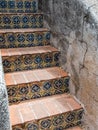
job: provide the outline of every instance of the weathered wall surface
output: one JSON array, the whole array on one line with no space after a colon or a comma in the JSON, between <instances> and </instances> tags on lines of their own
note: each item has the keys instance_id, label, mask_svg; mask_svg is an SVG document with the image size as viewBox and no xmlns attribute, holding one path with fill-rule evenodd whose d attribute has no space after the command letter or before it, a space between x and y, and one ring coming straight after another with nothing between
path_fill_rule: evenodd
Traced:
<instances>
[{"instance_id":1,"label":"weathered wall surface","mask_svg":"<svg viewBox=\"0 0 98 130\"><path fill-rule=\"evenodd\" d=\"M40 2L40 6L39 4L40 9L42 9L45 15L45 19L46 21L45 23L47 27L49 27L52 33L52 39L51 41L54 46L58 48L61 52L61 56L60 61L61 65L65 70L71 74L70 90L72 94L73 94L78 97L78 99L84 104L86 111L86 115L85 113L84 119L87 124L87 130L98 130L98 93L97 95L98 89L98 17L98 11L97 13L98 7L97 0L39 0Z\"/></svg>"}]
</instances>

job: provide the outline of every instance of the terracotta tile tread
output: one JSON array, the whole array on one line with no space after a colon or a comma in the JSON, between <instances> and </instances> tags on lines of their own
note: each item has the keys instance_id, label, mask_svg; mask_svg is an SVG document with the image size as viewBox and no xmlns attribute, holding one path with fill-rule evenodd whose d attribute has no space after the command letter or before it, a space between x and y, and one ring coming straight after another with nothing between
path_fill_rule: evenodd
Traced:
<instances>
[{"instance_id":1,"label":"terracotta tile tread","mask_svg":"<svg viewBox=\"0 0 98 130\"><path fill-rule=\"evenodd\" d=\"M22 32L20 33L29 32L37 32L37 31L41 32L46 31L50 31L46 28L41 28L31 29L27 29L23 28L25 29L0 29L0 33L11 33L9 32L14 33Z\"/></svg>"},{"instance_id":2,"label":"terracotta tile tread","mask_svg":"<svg viewBox=\"0 0 98 130\"><path fill-rule=\"evenodd\" d=\"M38 46L36 47L32 47L18 48L13 48L5 49L1 49L1 55L4 56L14 56L17 55L15 56L20 55L33 54L47 53L50 52L57 52L59 51L55 48L51 46Z\"/></svg>"},{"instance_id":3,"label":"terracotta tile tread","mask_svg":"<svg viewBox=\"0 0 98 130\"><path fill-rule=\"evenodd\" d=\"M12 125L16 125L20 123L21 125L21 123L25 123L27 121L40 120L40 119L49 117L63 113L70 112L68 111L78 110L82 108L82 106L78 103L77 103L73 97L73 96L67 94L63 94L61 95L57 95L49 97L42 98L26 102L15 105L9 106L10 113L10 117ZM49 106L50 109L49 110L47 106L46 108L46 104L48 106L49 104L50 108ZM70 106L71 102L72 103L77 105L74 105ZM63 109L63 110L62 112L61 105ZM78 130L82 130L80 129L75 129ZM75 130L74 128L73 130Z\"/></svg>"},{"instance_id":4,"label":"terracotta tile tread","mask_svg":"<svg viewBox=\"0 0 98 130\"><path fill-rule=\"evenodd\" d=\"M65 129L63 130L84 130L80 127L71 127L73 128Z\"/></svg>"},{"instance_id":5,"label":"terracotta tile tread","mask_svg":"<svg viewBox=\"0 0 98 130\"><path fill-rule=\"evenodd\" d=\"M5 78L6 84L7 86L12 85L25 83L29 83L38 81L42 81L54 79L68 76L69 75L60 68L58 67L52 67L50 68L39 69L26 71L17 72L9 73L5 73Z\"/></svg>"}]
</instances>

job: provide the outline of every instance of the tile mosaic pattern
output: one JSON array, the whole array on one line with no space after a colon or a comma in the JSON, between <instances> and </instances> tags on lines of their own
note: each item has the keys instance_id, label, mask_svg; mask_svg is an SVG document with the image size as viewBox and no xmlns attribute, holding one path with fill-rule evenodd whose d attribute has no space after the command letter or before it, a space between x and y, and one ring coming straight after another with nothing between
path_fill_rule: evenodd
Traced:
<instances>
[{"instance_id":1,"label":"tile mosaic pattern","mask_svg":"<svg viewBox=\"0 0 98 130\"><path fill-rule=\"evenodd\" d=\"M17 109L15 104L10 106L10 111L11 111L15 110L14 115L11 116L11 122L12 120L12 119L15 115L15 111L17 113L19 110L20 112L20 114L18 115L16 115L16 117L15 121L12 122L13 125L13 130L49 130L62 130L70 128L79 125L81 126L82 124L82 120L81 122L83 115L84 111L82 106L73 98L74 97L68 94L60 94L62 95L57 95L44 98L40 98L40 100L32 100L28 102L22 103L17 105ZM21 115L22 118L19 118L21 113Z\"/></svg>"},{"instance_id":2,"label":"tile mosaic pattern","mask_svg":"<svg viewBox=\"0 0 98 130\"><path fill-rule=\"evenodd\" d=\"M0 14L0 29L5 29L20 28L42 28L43 26L43 14L30 14L32 13L28 14L30 13L26 14L25 13L21 14L23 13L16 15L18 14L11 14L13 13L9 14L10 13L7 14L3 15L5 14Z\"/></svg>"},{"instance_id":3,"label":"tile mosaic pattern","mask_svg":"<svg viewBox=\"0 0 98 130\"><path fill-rule=\"evenodd\" d=\"M64 125L64 123L67 123L63 121L63 124L61 122L61 125L57 125L55 126L52 121L50 117L49 119L43 120L41 122L41 126L40 123L30 122L26 124L25 124L24 128L22 125L13 127L13 130L66 130L64 129L68 130L66 129L70 130L68 129L76 126L77 126L77 124L81 126L82 122L81 121L77 121L70 124L71 123L67 124ZM82 130L81 128L80 130Z\"/></svg>"},{"instance_id":4,"label":"tile mosaic pattern","mask_svg":"<svg viewBox=\"0 0 98 130\"><path fill-rule=\"evenodd\" d=\"M84 112L83 109L83 108L74 98L74 97L68 94L63 94L59 95L56 95L44 98L40 98L40 101L39 99L33 100L19 104L15 105L11 105L10 107L10 111L14 111L13 116L11 113L11 119L13 126L13 130L17 130L18 128L24 130L58 130L62 130L75 126L79 125L78 126L82 124L81 120ZM13 122L12 119L12 118L16 115L16 118ZM17 115L16 114L19 110L20 112L20 114ZM21 113L21 118L20 119L20 115ZM17 109L16 107L17 105ZM19 124L21 125L18 125Z\"/></svg>"},{"instance_id":5,"label":"tile mosaic pattern","mask_svg":"<svg viewBox=\"0 0 98 130\"><path fill-rule=\"evenodd\" d=\"M83 109L77 109L79 110L74 110L70 112L66 113L63 113L58 115L52 116L48 118L42 119L39 120L34 122L34 121L29 122L25 123L22 125L18 126L14 126L13 129L14 130L61 130L73 127L79 125L81 125L82 122L81 121L82 118L80 118L82 114L83 116Z\"/></svg>"},{"instance_id":6,"label":"tile mosaic pattern","mask_svg":"<svg viewBox=\"0 0 98 130\"><path fill-rule=\"evenodd\" d=\"M26 82L19 84L15 83L15 85L8 85L7 88L9 98L9 102L12 107L15 107L11 104L18 103L19 103L23 101L29 100L27 104L24 106L24 112L21 108L22 115L20 116L24 116L24 117L21 123L21 118L17 118L20 114L18 110L18 106L11 110L13 110L10 114L14 115L13 118L13 122L17 124L13 125L13 130L61 130L75 126L80 125L83 113L83 108L73 100L69 100L72 98L65 99L66 95L60 97L62 97L62 99L55 100L52 104L53 105L49 104L50 99L46 105L44 101L44 107L41 103L34 106L33 107L31 102L31 113L32 114L28 113L30 109L28 106L30 105L30 100L33 99L43 97L49 97L49 98L53 95L62 95L64 93L69 93L69 76L64 76L66 77L60 77L53 79L45 80L41 80L34 82ZM29 47L39 46L43 46L51 44L50 43L50 33L48 30L42 29L41 31L36 28L42 28L43 26L43 14L41 14L35 13L38 11L38 1L36 0L0 0L0 29L6 29L2 31L0 31L0 48L18 48ZM13 52L4 54L4 51L3 54L6 55L2 57L2 61L5 73L10 72L35 69L51 67L55 66L59 66L59 55L60 55L59 51L55 51L51 50L47 52L43 52L45 51L44 49L42 54L38 49L38 53L29 53L30 49L30 47L28 53L22 54L23 53L18 54L18 51ZM3 105L6 110L7 115L3 112L5 114L2 119L3 123L0 121L1 127L3 124L4 128L9 127L9 120L8 107L7 110L4 104ZM34 120L33 113L34 112L37 118L35 119ZM48 109L47 104L52 107L50 108L52 109ZM32 30L29 28L35 28L37 29L32 31ZM59 107L57 111L55 108L59 106ZM55 104L56 100L58 105ZM6 104L8 103L6 99ZM52 108L54 106L54 111ZM2 106L3 110L5 109ZM29 29L27 30L24 29Z\"/></svg>"},{"instance_id":7,"label":"tile mosaic pattern","mask_svg":"<svg viewBox=\"0 0 98 130\"><path fill-rule=\"evenodd\" d=\"M35 54L22 55L12 56L3 56L2 59L4 70L5 73L9 72L20 71L25 70L29 70L41 68L48 67L59 66L59 62L58 58L59 60L59 54L61 53L57 52L47 52L49 53Z\"/></svg>"},{"instance_id":8,"label":"tile mosaic pattern","mask_svg":"<svg viewBox=\"0 0 98 130\"><path fill-rule=\"evenodd\" d=\"M49 45L50 43L50 32L48 31L43 31L39 32L41 31L29 32L20 32L22 31L18 32L0 33L0 48L12 48L23 47L27 47L38 46Z\"/></svg>"},{"instance_id":9,"label":"tile mosaic pattern","mask_svg":"<svg viewBox=\"0 0 98 130\"><path fill-rule=\"evenodd\" d=\"M31 83L20 84L11 86L7 86L7 88L9 100L10 105L13 104L18 103L22 101L33 99L47 96L56 95L56 94L69 93L69 77L64 77L62 78L49 80L47 81L40 81L39 83L39 81Z\"/></svg>"},{"instance_id":10,"label":"tile mosaic pattern","mask_svg":"<svg viewBox=\"0 0 98 130\"><path fill-rule=\"evenodd\" d=\"M32 12L33 13L37 12L38 8L38 1L36 0L0 0L0 12L8 12L15 13L13 12L22 13L22 12L31 13Z\"/></svg>"},{"instance_id":11,"label":"tile mosaic pattern","mask_svg":"<svg viewBox=\"0 0 98 130\"><path fill-rule=\"evenodd\" d=\"M81 121L79 120L78 119L79 114L82 112L83 115L83 109L82 109L80 110L79 110L71 112L61 114L53 116L53 117L48 118L39 120L36 124L34 122L32 122L26 123L24 129L29 130L31 127L32 129L33 130L35 126L36 125L36 129L34 130L40 130L38 129L43 130L61 130L69 128L74 126L81 125ZM16 130L15 127L14 130Z\"/></svg>"}]
</instances>

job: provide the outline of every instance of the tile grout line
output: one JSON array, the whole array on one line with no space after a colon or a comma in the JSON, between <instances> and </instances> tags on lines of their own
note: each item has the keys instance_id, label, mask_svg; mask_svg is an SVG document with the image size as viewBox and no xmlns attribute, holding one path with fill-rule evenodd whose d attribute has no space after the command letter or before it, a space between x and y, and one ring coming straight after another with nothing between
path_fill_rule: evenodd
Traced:
<instances>
[{"instance_id":1,"label":"tile grout line","mask_svg":"<svg viewBox=\"0 0 98 130\"><path fill-rule=\"evenodd\" d=\"M21 54L22 56L22 54L20 50L20 48L18 52L20 56Z\"/></svg>"},{"instance_id":2,"label":"tile grout line","mask_svg":"<svg viewBox=\"0 0 98 130\"><path fill-rule=\"evenodd\" d=\"M20 111L21 110L18 110L20 117L22 121L23 124L24 121L22 115Z\"/></svg>"},{"instance_id":3,"label":"tile grout line","mask_svg":"<svg viewBox=\"0 0 98 130\"><path fill-rule=\"evenodd\" d=\"M33 113L36 120L37 120L37 118L36 114L32 108L32 107L29 103L30 109L31 107L32 113Z\"/></svg>"},{"instance_id":4,"label":"tile grout line","mask_svg":"<svg viewBox=\"0 0 98 130\"><path fill-rule=\"evenodd\" d=\"M11 75L13 80L14 80L15 86L17 83L14 76L14 75L15 74Z\"/></svg>"},{"instance_id":5,"label":"tile grout line","mask_svg":"<svg viewBox=\"0 0 98 130\"><path fill-rule=\"evenodd\" d=\"M56 103L55 105L57 109L58 109L61 114L62 114L62 112L58 106L57 105Z\"/></svg>"},{"instance_id":6,"label":"tile grout line","mask_svg":"<svg viewBox=\"0 0 98 130\"><path fill-rule=\"evenodd\" d=\"M11 55L8 49L6 49L9 56L11 56Z\"/></svg>"},{"instance_id":7,"label":"tile grout line","mask_svg":"<svg viewBox=\"0 0 98 130\"><path fill-rule=\"evenodd\" d=\"M22 74L27 84L29 82L24 73L22 71Z\"/></svg>"},{"instance_id":8,"label":"tile grout line","mask_svg":"<svg viewBox=\"0 0 98 130\"><path fill-rule=\"evenodd\" d=\"M76 101L84 108L85 111L85 108L83 104L82 105L81 101L79 101L74 95L73 97L75 100Z\"/></svg>"},{"instance_id":9,"label":"tile grout line","mask_svg":"<svg viewBox=\"0 0 98 130\"><path fill-rule=\"evenodd\" d=\"M45 109L42 109L46 111L45 112L48 114L49 118L51 116L49 112L48 113L48 109L47 112ZM41 105L45 107L44 108L48 108L44 105L45 104L40 102Z\"/></svg>"},{"instance_id":10,"label":"tile grout line","mask_svg":"<svg viewBox=\"0 0 98 130\"><path fill-rule=\"evenodd\" d=\"M35 73L33 73L35 77L36 77L39 82L41 81Z\"/></svg>"},{"instance_id":11,"label":"tile grout line","mask_svg":"<svg viewBox=\"0 0 98 130\"><path fill-rule=\"evenodd\" d=\"M71 109L72 112L74 110L71 105L67 102L68 107Z\"/></svg>"}]
</instances>

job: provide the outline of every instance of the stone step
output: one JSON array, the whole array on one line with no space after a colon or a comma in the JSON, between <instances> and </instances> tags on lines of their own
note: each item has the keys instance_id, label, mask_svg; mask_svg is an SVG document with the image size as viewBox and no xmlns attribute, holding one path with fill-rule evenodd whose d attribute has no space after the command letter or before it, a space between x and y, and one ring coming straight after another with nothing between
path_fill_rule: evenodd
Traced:
<instances>
[{"instance_id":1,"label":"stone step","mask_svg":"<svg viewBox=\"0 0 98 130\"><path fill-rule=\"evenodd\" d=\"M17 13L19 14L15 13L0 13L0 29L5 29L20 28L42 28L43 26L43 14L41 13L32 13L34 14L30 13Z\"/></svg>"},{"instance_id":2,"label":"stone step","mask_svg":"<svg viewBox=\"0 0 98 130\"><path fill-rule=\"evenodd\" d=\"M21 102L27 100L38 98L42 97L49 96L57 94L61 94L66 92L67 94L69 91L69 78L70 78L67 73L62 70L61 68L57 67L52 67L50 68L40 69L28 71L24 71L11 73L7 73L5 74L5 78L8 94L10 106L12 104Z\"/></svg>"},{"instance_id":3,"label":"stone step","mask_svg":"<svg viewBox=\"0 0 98 130\"><path fill-rule=\"evenodd\" d=\"M42 68L47 67L59 66L59 56L60 52L55 48L51 46L42 46L40 47L34 47L18 48L13 48L5 49L1 49L1 52L2 60L5 74L7 72L21 71L24 70L29 70Z\"/></svg>"},{"instance_id":4,"label":"stone step","mask_svg":"<svg viewBox=\"0 0 98 130\"><path fill-rule=\"evenodd\" d=\"M50 43L50 31L48 29L44 28L38 28L40 29L36 28L38 29L1 29L0 32L0 48L12 48L25 47L38 46L49 45Z\"/></svg>"},{"instance_id":5,"label":"stone step","mask_svg":"<svg viewBox=\"0 0 98 130\"><path fill-rule=\"evenodd\" d=\"M57 95L43 98L37 99L15 105L12 105L9 107L10 111L10 115L11 123L13 127L13 130L33 130L59 130L57 129L61 130L74 126L81 124L81 121L83 113L83 108L73 97L73 96L66 94L60 94L62 95Z\"/></svg>"},{"instance_id":6,"label":"stone step","mask_svg":"<svg viewBox=\"0 0 98 130\"><path fill-rule=\"evenodd\" d=\"M24 12L29 13L34 13L38 11L38 1L36 0L0 0L0 12L4 12L2 13L7 12L15 13L14 12L20 13Z\"/></svg>"}]
</instances>

